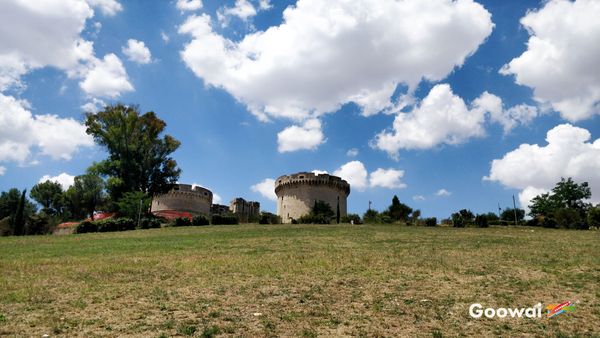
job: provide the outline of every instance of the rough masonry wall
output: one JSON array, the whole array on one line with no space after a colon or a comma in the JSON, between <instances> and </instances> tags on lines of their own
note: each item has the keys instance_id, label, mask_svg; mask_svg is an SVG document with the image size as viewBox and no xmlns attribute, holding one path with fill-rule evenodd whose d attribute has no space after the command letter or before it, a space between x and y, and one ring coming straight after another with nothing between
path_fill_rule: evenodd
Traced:
<instances>
[{"instance_id":1,"label":"rough masonry wall","mask_svg":"<svg viewBox=\"0 0 600 338\"><path fill-rule=\"evenodd\" d=\"M311 185L295 185L297 186L287 187L282 190L278 199L277 208L277 213L281 218L283 223L291 223L292 219L298 219L310 212L316 200L320 200L329 204L334 212L336 212L338 197L340 205L340 217L347 216L347 197L344 191L325 186Z\"/></svg>"},{"instance_id":2,"label":"rough masonry wall","mask_svg":"<svg viewBox=\"0 0 600 338\"><path fill-rule=\"evenodd\" d=\"M170 210L190 212L191 213L197 215L201 214L210 215L210 211L212 203L209 199L197 195L193 193L181 192L169 192L169 193L155 197L152 202L151 209L152 212L159 211Z\"/></svg>"}]
</instances>

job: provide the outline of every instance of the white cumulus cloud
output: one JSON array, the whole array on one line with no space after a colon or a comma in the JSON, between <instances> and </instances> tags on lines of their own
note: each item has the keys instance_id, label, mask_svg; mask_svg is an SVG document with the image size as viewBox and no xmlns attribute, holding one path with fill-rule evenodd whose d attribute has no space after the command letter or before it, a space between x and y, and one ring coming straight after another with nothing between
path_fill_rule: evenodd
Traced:
<instances>
[{"instance_id":1,"label":"white cumulus cloud","mask_svg":"<svg viewBox=\"0 0 600 338\"><path fill-rule=\"evenodd\" d=\"M38 182L38 183L42 183L47 181L56 182L60 184L63 190L65 190L65 191L74 184L74 182L75 176L71 175L68 174L64 172L56 176L44 175Z\"/></svg>"},{"instance_id":2,"label":"white cumulus cloud","mask_svg":"<svg viewBox=\"0 0 600 338\"><path fill-rule=\"evenodd\" d=\"M406 184L402 183L401 179L404 175L404 170L389 169L385 169L379 168L374 171L370 173L369 181L370 187L379 187L392 189L396 189L405 188Z\"/></svg>"},{"instance_id":3,"label":"white cumulus cloud","mask_svg":"<svg viewBox=\"0 0 600 338\"><path fill-rule=\"evenodd\" d=\"M533 88L535 100L545 105L549 105L566 119L573 121L585 119L600 113L600 68L597 63L600 58L600 45L597 40L600 35L600 2L596 0L580 0L574 1L552 0L546 2L540 10L528 12L520 21L530 34L526 51L503 67L501 73L507 75L514 75L516 83Z\"/></svg>"},{"instance_id":4,"label":"white cumulus cloud","mask_svg":"<svg viewBox=\"0 0 600 338\"><path fill-rule=\"evenodd\" d=\"M358 156L359 152L359 150L355 148L352 148L348 150L346 154L349 157L354 157Z\"/></svg>"},{"instance_id":5,"label":"white cumulus cloud","mask_svg":"<svg viewBox=\"0 0 600 338\"><path fill-rule=\"evenodd\" d=\"M2 166L0 166L0 176L4 175L6 172L6 167Z\"/></svg>"},{"instance_id":6,"label":"white cumulus cloud","mask_svg":"<svg viewBox=\"0 0 600 338\"><path fill-rule=\"evenodd\" d=\"M454 94L448 84L440 84L433 87L427 96L410 113L399 113L394 120L393 129L381 132L373 141L374 147L386 151L391 157L397 157L399 149L427 149L442 144L454 145L466 142L470 138L483 136L485 132L483 125L485 120L485 111L480 109L469 109L463 100L458 96Z\"/></svg>"},{"instance_id":7,"label":"white cumulus cloud","mask_svg":"<svg viewBox=\"0 0 600 338\"><path fill-rule=\"evenodd\" d=\"M267 178L262 181L256 184L251 186L251 190L258 193L264 197L272 201L277 201L277 197L275 193L275 180L271 178Z\"/></svg>"},{"instance_id":8,"label":"white cumulus cloud","mask_svg":"<svg viewBox=\"0 0 600 338\"><path fill-rule=\"evenodd\" d=\"M129 39L126 46L122 48L123 53L127 56L129 60L141 64L146 64L150 63L152 59L150 50L146 46L144 42L133 39Z\"/></svg>"},{"instance_id":9,"label":"white cumulus cloud","mask_svg":"<svg viewBox=\"0 0 600 338\"><path fill-rule=\"evenodd\" d=\"M87 1L91 6L99 8L101 12L105 15L110 16L114 16L114 15L122 10L122 6L118 1L114 0L87 0Z\"/></svg>"},{"instance_id":10,"label":"white cumulus cloud","mask_svg":"<svg viewBox=\"0 0 600 338\"><path fill-rule=\"evenodd\" d=\"M96 59L80 85L85 92L91 96L114 98L118 97L124 92L132 91L134 89L129 80L124 67L121 61L116 55L111 53L104 56L104 59Z\"/></svg>"},{"instance_id":11,"label":"white cumulus cloud","mask_svg":"<svg viewBox=\"0 0 600 338\"><path fill-rule=\"evenodd\" d=\"M588 182L592 191L592 198L596 201L600 200L600 138L591 143L591 135L588 130L567 124L561 124L548 131L546 139L547 145L527 144L521 144L518 148L507 153L500 159L493 159L489 175L484 179L498 182L507 187L521 190L519 197L521 207L526 208L532 198L539 194L551 190L562 177L572 177L577 183Z\"/></svg>"},{"instance_id":12,"label":"white cumulus cloud","mask_svg":"<svg viewBox=\"0 0 600 338\"><path fill-rule=\"evenodd\" d=\"M344 103L355 102L362 108L365 115L391 108L395 105L391 98L398 84L406 84L411 92L422 79L438 81L444 78L456 67L460 67L464 62L490 34L494 26L489 12L481 5L471 0L452 1L444 0L423 1L419 0L364 0L352 2L340 0L301 0L284 10L282 23L262 31L251 32L236 42L213 31L210 18L207 14L190 16L179 29L179 33L190 35L191 39L180 52L183 62L207 85L224 89L241 102L259 119L286 118L301 122L338 110Z\"/></svg>"},{"instance_id":13,"label":"white cumulus cloud","mask_svg":"<svg viewBox=\"0 0 600 338\"><path fill-rule=\"evenodd\" d=\"M60 159L69 160L76 151L83 147L89 147L93 145L93 140L86 132L85 126L70 118L63 118L53 115L34 115L27 109L28 104L13 97L0 94L0 161L14 161L22 164L27 162L33 154L47 155L54 159Z\"/></svg>"},{"instance_id":14,"label":"white cumulus cloud","mask_svg":"<svg viewBox=\"0 0 600 338\"><path fill-rule=\"evenodd\" d=\"M341 166L340 168L333 172L333 175L338 176L345 180L350 184L351 188L356 190L361 191L365 190L368 186L368 173L363 163L359 161L351 161Z\"/></svg>"},{"instance_id":15,"label":"white cumulus cloud","mask_svg":"<svg viewBox=\"0 0 600 338\"><path fill-rule=\"evenodd\" d=\"M449 191L443 188L441 189L439 189L435 194L436 196L447 197L445 196L450 196L452 193Z\"/></svg>"},{"instance_id":16,"label":"white cumulus cloud","mask_svg":"<svg viewBox=\"0 0 600 338\"><path fill-rule=\"evenodd\" d=\"M239 18L245 21L254 16L258 13L256 9L248 0L236 0L234 7L225 7L220 11L218 13L219 21L226 24L229 17L234 16Z\"/></svg>"},{"instance_id":17,"label":"white cumulus cloud","mask_svg":"<svg viewBox=\"0 0 600 338\"><path fill-rule=\"evenodd\" d=\"M416 195L411 198L415 201L424 201L427 199L424 196L420 195Z\"/></svg>"},{"instance_id":18,"label":"white cumulus cloud","mask_svg":"<svg viewBox=\"0 0 600 338\"><path fill-rule=\"evenodd\" d=\"M200 9L203 7L202 1L200 0L177 0L176 6L178 10L185 11L192 11Z\"/></svg>"},{"instance_id":19,"label":"white cumulus cloud","mask_svg":"<svg viewBox=\"0 0 600 338\"><path fill-rule=\"evenodd\" d=\"M301 150L311 150L316 149L319 145L325 141L323 133L321 129L321 124L319 120L315 119L306 120L302 126L294 125L286 128L277 134L278 142L278 151L282 153L285 152L291 152Z\"/></svg>"}]
</instances>

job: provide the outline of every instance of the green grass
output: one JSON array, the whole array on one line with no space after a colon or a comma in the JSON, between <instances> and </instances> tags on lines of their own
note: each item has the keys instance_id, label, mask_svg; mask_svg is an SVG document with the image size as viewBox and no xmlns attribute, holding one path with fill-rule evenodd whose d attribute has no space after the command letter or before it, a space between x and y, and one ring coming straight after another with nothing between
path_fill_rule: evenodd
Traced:
<instances>
[{"instance_id":1,"label":"green grass","mask_svg":"<svg viewBox=\"0 0 600 338\"><path fill-rule=\"evenodd\" d=\"M240 225L172 228L78 235L0 238L0 336L40 336L44 334L67 336L248 336L292 336L305 337L328 336L522 336L600 336L600 232L523 228L456 229L390 226ZM550 319L470 319L467 307L476 302L491 307L528 307L538 303L555 303L577 299L576 311Z\"/></svg>"}]
</instances>

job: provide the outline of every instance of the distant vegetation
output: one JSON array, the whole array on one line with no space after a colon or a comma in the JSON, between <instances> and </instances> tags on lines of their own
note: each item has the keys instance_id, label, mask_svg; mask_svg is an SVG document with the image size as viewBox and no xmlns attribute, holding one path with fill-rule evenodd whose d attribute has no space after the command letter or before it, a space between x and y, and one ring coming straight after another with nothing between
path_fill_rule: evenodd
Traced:
<instances>
[{"instance_id":1,"label":"distant vegetation","mask_svg":"<svg viewBox=\"0 0 600 338\"><path fill-rule=\"evenodd\" d=\"M26 191L14 188L0 194L0 235L33 235L50 233L60 222L88 220L77 226L77 232L94 232L117 231L160 227L166 220L156 219L150 212L151 196L166 192L178 179L181 172L171 155L181 143L170 135L163 135L166 125L154 112L140 113L138 106L108 105L102 112L86 114L87 133L108 152L108 158L90 166L84 174L75 177L73 185L65 191L59 183L50 181L41 182L32 187L29 195L36 203L29 200ZM600 227L600 205L594 206L587 202L592 196L587 181L579 184L570 179L562 178L551 192L534 197L530 206L529 220L525 221L525 211L521 209L506 208L498 215L492 212L477 214L468 209L463 209L451 214L448 219L441 220L442 225L457 227L486 227L500 225L525 225L551 228L584 229L591 227ZM421 211L404 204L394 195L389 206L382 212L372 209L367 210L361 218L357 213L341 217L339 206L334 207L322 201L315 201L310 213L292 223L327 224L335 223L370 224L399 224L435 227L439 221L434 217L422 218ZM203 217L176 219L167 224L174 226L221 224L238 224L238 219L232 215L213 215L210 219ZM262 224L277 224L282 222L278 216L264 211L259 217L250 221ZM114 213L116 219L95 221L94 216L98 210Z\"/></svg>"}]
</instances>

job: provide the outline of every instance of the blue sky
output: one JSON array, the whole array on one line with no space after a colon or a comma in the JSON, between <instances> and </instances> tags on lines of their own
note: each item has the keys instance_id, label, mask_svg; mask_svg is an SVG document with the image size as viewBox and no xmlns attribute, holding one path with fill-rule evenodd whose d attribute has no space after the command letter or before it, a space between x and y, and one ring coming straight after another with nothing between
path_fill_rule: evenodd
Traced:
<instances>
[{"instance_id":1,"label":"blue sky","mask_svg":"<svg viewBox=\"0 0 600 338\"><path fill-rule=\"evenodd\" d=\"M384 210L394 195L426 216L444 218L462 207L485 213L512 205L512 195L523 205L536 194L549 190L563 175L590 182L595 203L600 195L600 140L600 82L599 59L600 7L596 1L367 1L171 1L67 0L1 4L0 42L0 190L29 188L46 176L66 184L106 153L92 144L80 125L84 112L114 102L139 105L142 111L154 111L168 123L167 132L183 142L174 156L183 171L180 181L209 187L225 205L235 196L260 201L263 210L275 211L269 179L301 171L321 170L340 175L352 184L347 211L363 214L371 200L375 209Z\"/></svg>"}]
</instances>

